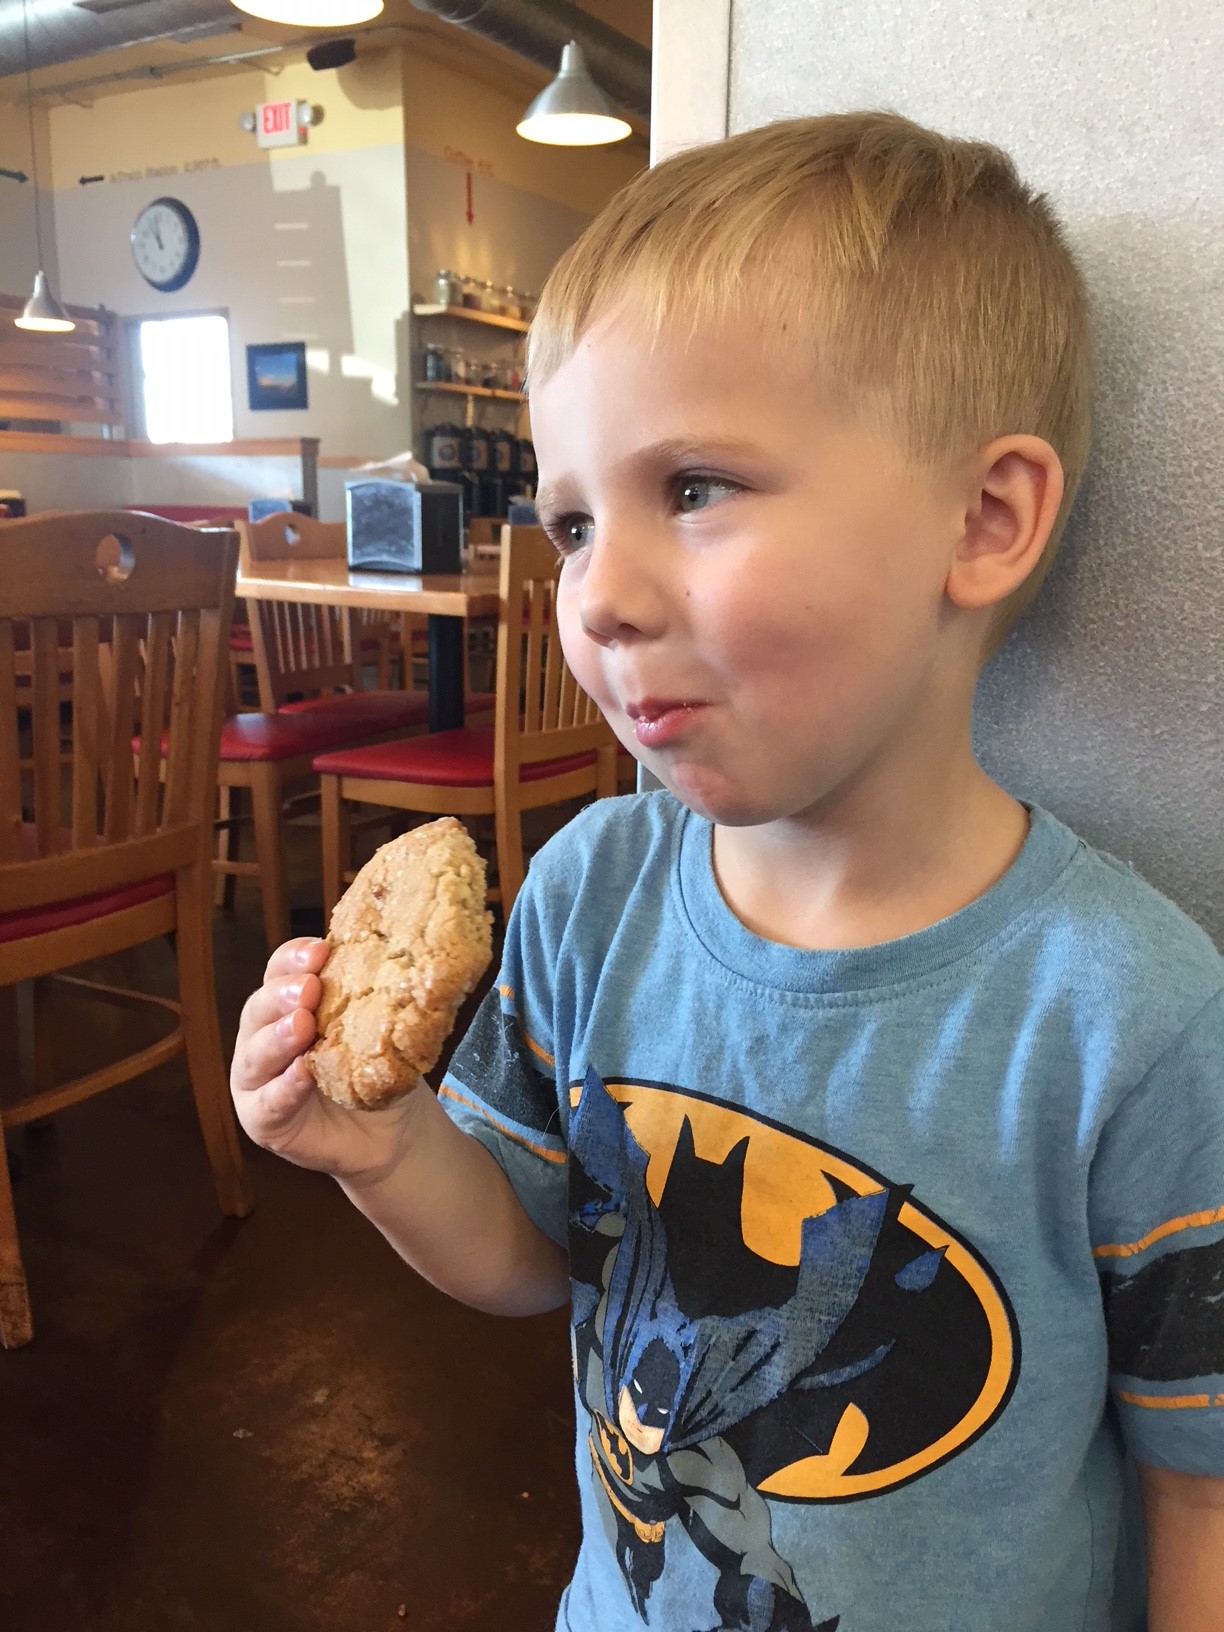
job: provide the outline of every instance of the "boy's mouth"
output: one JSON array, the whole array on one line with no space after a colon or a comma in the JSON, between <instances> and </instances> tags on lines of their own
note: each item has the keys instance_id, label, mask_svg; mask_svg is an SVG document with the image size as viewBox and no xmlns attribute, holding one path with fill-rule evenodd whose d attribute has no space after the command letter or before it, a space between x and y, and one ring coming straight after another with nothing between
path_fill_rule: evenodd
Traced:
<instances>
[{"instance_id":1,"label":"boy's mouth","mask_svg":"<svg viewBox=\"0 0 1224 1632\"><path fill-rule=\"evenodd\" d=\"M697 713L707 706L703 700L691 700L645 698L639 702L626 704L626 713L633 722L638 741L645 747L662 747L676 740L688 726Z\"/></svg>"}]
</instances>

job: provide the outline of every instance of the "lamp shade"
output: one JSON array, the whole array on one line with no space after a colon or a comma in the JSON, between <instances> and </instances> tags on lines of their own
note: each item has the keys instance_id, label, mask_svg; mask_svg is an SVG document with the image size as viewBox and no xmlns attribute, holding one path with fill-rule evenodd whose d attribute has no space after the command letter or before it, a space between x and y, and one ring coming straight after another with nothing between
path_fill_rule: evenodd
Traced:
<instances>
[{"instance_id":1,"label":"lamp shade","mask_svg":"<svg viewBox=\"0 0 1224 1632\"><path fill-rule=\"evenodd\" d=\"M36 276L33 292L21 315L14 320L15 326L22 329L43 332L71 332L76 328L75 323L67 314L51 292L45 272L39 269Z\"/></svg>"},{"instance_id":2,"label":"lamp shade","mask_svg":"<svg viewBox=\"0 0 1224 1632\"><path fill-rule=\"evenodd\" d=\"M603 145L623 139L631 133L631 125L616 113L610 100L591 77L579 44L572 41L564 47L560 71L556 79L535 98L516 127L518 134L528 140L550 145L579 146Z\"/></svg>"},{"instance_id":3,"label":"lamp shade","mask_svg":"<svg viewBox=\"0 0 1224 1632\"><path fill-rule=\"evenodd\" d=\"M305 27L347 26L368 21L383 13L383 0L233 0L238 9L258 19L284 24Z\"/></svg>"}]
</instances>

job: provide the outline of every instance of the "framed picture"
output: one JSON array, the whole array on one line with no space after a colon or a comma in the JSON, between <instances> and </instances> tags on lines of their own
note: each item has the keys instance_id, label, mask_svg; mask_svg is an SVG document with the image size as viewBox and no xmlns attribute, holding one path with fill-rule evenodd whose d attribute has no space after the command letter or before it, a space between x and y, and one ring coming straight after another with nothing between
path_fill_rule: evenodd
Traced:
<instances>
[{"instance_id":1,"label":"framed picture","mask_svg":"<svg viewBox=\"0 0 1224 1632\"><path fill-rule=\"evenodd\" d=\"M308 408L308 390L304 341L277 343L254 344L246 346L249 406L251 410L295 410Z\"/></svg>"}]
</instances>

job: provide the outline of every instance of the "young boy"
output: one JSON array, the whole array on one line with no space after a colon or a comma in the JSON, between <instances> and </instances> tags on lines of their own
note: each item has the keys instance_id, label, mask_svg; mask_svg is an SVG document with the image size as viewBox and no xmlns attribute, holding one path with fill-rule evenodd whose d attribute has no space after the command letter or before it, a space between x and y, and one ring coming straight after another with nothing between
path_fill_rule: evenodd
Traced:
<instances>
[{"instance_id":1,"label":"young boy","mask_svg":"<svg viewBox=\"0 0 1224 1632\"><path fill-rule=\"evenodd\" d=\"M1151 1632L1224 1629L1224 981L1207 937L1131 872L990 781L972 757L970 719L977 674L1047 569L1087 455L1089 358L1082 285L1051 214L998 151L874 113L790 121L677 156L624 189L553 273L533 331L529 372L543 520L563 556L557 610L569 663L627 745L669 791L595 804L539 853L508 925L501 973L435 1098L424 1086L383 1113L349 1113L319 1098L299 1057L312 1038L323 943L289 942L245 1010L232 1081L250 1135L294 1161L330 1172L413 1266L453 1296L498 1313L538 1311L571 1300L584 1544L557 1623L573 1632L824 1629L842 1632L1130 1632L1146 1623L1125 1526L1124 1452L1142 1471Z\"/></svg>"}]
</instances>

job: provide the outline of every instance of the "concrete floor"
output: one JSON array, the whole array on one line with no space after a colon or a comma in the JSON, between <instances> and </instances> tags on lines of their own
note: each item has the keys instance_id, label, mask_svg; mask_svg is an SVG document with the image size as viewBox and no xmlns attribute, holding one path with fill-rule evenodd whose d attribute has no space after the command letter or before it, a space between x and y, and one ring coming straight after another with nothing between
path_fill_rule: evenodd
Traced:
<instances>
[{"instance_id":1,"label":"concrete floor","mask_svg":"<svg viewBox=\"0 0 1224 1632\"><path fill-rule=\"evenodd\" d=\"M181 1061L10 1139L23 1170L14 1189L35 1325L34 1343L0 1355L0 1629L18 1632L549 1632L579 1543L565 1315L499 1321L450 1302L407 1269L332 1183L246 1145L258 1204L251 1218L236 1224L218 1214ZM218 996L228 1049L243 999L260 978L265 960L254 893L244 890L235 913L217 915ZM114 962L162 991L173 974L167 948L159 943ZM295 839L295 901L309 907L316 838ZM82 1032L81 1009L64 1005L55 1036L67 1049ZM9 1036L0 1039L0 1082L13 1079Z\"/></svg>"}]
</instances>

